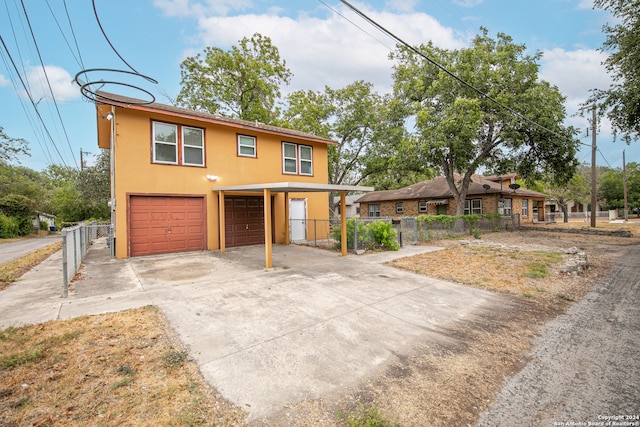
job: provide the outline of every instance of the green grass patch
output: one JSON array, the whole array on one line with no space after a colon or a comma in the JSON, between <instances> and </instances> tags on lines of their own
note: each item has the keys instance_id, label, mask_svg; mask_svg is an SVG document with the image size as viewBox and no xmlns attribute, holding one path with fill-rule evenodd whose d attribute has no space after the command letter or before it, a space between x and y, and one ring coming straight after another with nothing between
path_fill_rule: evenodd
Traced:
<instances>
[{"instance_id":1,"label":"green grass patch","mask_svg":"<svg viewBox=\"0 0 640 427\"><path fill-rule=\"evenodd\" d=\"M381 413L377 407L365 408L361 407L348 414L339 413L338 416L345 425L349 427L403 427L398 423L392 422L386 419Z\"/></svg>"}]
</instances>

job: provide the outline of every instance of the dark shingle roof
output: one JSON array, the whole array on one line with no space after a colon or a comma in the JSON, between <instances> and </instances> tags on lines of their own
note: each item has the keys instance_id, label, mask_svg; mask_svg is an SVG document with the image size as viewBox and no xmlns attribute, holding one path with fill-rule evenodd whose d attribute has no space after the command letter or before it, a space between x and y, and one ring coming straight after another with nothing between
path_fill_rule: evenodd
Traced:
<instances>
[{"instance_id":1,"label":"dark shingle roof","mask_svg":"<svg viewBox=\"0 0 640 427\"><path fill-rule=\"evenodd\" d=\"M96 102L98 103L144 111L151 110L197 119L220 124L234 126L246 129L252 129L274 134L287 135L298 138L331 144L337 144L337 142L293 129L286 128L269 125L255 121L250 121L234 118L224 116L220 114L212 114L208 112L198 111L165 104L155 102L149 103L140 99L128 97L106 92L98 91L96 94Z\"/></svg>"},{"instance_id":2,"label":"dark shingle roof","mask_svg":"<svg viewBox=\"0 0 640 427\"><path fill-rule=\"evenodd\" d=\"M431 180L424 181L396 190L385 190L368 193L359 198L356 202L361 203L368 203L380 201L406 200L419 199L427 200L432 199L445 199L453 197L445 177L439 176ZM520 188L513 190L499 182L492 181L480 175L474 174L472 178L467 195L474 196L485 194L513 194L525 197L531 197L546 198L545 194L524 188ZM483 187L487 184L488 188Z\"/></svg>"}]
</instances>

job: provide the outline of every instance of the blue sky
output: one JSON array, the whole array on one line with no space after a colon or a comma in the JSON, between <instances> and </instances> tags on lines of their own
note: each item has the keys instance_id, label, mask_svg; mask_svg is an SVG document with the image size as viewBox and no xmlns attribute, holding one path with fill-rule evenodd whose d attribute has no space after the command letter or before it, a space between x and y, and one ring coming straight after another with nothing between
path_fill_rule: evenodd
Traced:
<instances>
[{"instance_id":1,"label":"blue sky","mask_svg":"<svg viewBox=\"0 0 640 427\"><path fill-rule=\"evenodd\" d=\"M158 102L166 102L178 94L180 87L180 62L211 45L226 49L257 32L270 37L294 75L285 92L301 89L322 90L325 85L338 88L360 79L372 82L380 94L391 91L392 62L386 57L394 43L357 17L338 1L328 0L267 1L263 0L95 0L100 20L110 40L125 60L138 71L157 80L157 86L124 78L127 83L139 84L154 94ZM40 171L51 163L79 166L80 150L91 153L84 158L97 154L95 108L83 98L72 80L81 69L102 68L129 70L109 47L99 28L89 0L23 0L40 53L36 50L20 0L5 0L0 7L0 33L23 79L27 83L51 138L46 133L23 90L7 52L0 46L0 123L8 135L30 141L31 157L20 158L23 165ZM532 52L543 51L540 77L558 86L567 98L567 112L573 114L592 88L607 88L611 81L601 63L606 56L598 50L604 39L601 29L609 18L608 13L592 9L592 0L430 0L351 1L357 7L406 41L416 45L430 41L443 48L462 48L484 25L492 35L503 31ZM626 160L640 162L640 149L612 139L609 125L604 121L598 135L598 164L621 167L622 149L626 149ZM590 125L584 117L569 117L567 123L584 130ZM577 158L590 163L590 147L584 146ZM39 55L53 89L53 97L45 84ZM102 74L98 78L123 78L124 74ZM590 145L591 137L582 132L582 142ZM122 93L142 97L140 93ZM59 110L51 101L54 96Z\"/></svg>"}]
</instances>

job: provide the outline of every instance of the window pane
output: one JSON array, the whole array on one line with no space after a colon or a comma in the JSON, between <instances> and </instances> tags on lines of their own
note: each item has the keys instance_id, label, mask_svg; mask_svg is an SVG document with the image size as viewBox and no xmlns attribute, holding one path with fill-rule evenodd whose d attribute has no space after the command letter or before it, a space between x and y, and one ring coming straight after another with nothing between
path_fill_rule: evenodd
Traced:
<instances>
[{"instance_id":1,"label":"window pane","mask_svg":"<svg viewBox=\"0 0 640 427\"><path fill-rule=\"evenodd\" d=\"M296 164L296 160L289 159L285 159L284 162L284 168L285 172L296 173L297 171Z\"/></svg>"},{"instance_id":2,"label":"window pane","mask_svg":"<svg viewBox=\"0 0 640 427\"><path fill-rule=\"evenodd\" d=\"M185 147L184 150L184 164L202 165L204 164L203 159L203 151L201 148L197 148Z\"/></svg>"},{"instance_id":3,"label":"window pane","mask_svg":"<svg viewBox=\"0 0 640 427\"><path fill-rule=\"evenodd\" d=\"M255 138L246 136L239 135L239 141L240 145L251 147L254 147L255 145Z\"/></svg>"},{"instance_id":4,"label":"window pane","mask_svg":"<svg viewBox=\"0 0 640 427\"><path fill-rule=\"evenodd\" d=\"M177 160L177 146L175 145L156 143L155 146L155 160L162 162L168 162L175 163Z\"/></svg>"},{"instance_id":5,"label":"window pane","mask_svg":"<svg viewBox=\"0 0 640 427\"><path fill-rule=\"evenodd\" d=\"M296 153L296 146L292 144L284 144L284 156L287 158L293 158L293 159L297 158Z\"/></svg>"},{"instance_id":6,"label":"window pane","mask_svg":"<svg viewBox=\"0 0 640 427\"><path fill-rule=\"evenodd\" d=\"M183 130L183 143L188 146L203 147L203 133L202 129L190 128L185 127Z\"/></svg>"},{"instance_id":7,"label":"window pane","mask_svg":"<svg viewBox=\"0 0 640 427\"><path fill-rule=\"evenodd\" d=\"M307 146L300 146L300 156L301 160L312 160L312 148Z\"/></svg>"},{"instance_id":8,"label":"window pane","mask_svg":"<svg viewBox=\"0 0 640 427\"><path fill-rule=\"evenodd\" d=\"M312 175L312 163L307 161L301 161L300 164L301 171L299 172L302 174L308 175Z\"/></svg>"},{"instance_id":9,"label":"window pane","mask_svg":"<svg viewBox=\"0 0 640 427\"><path fill-rule=\"evenodd\" d=\"M239 151L240 154L243 155L249 156L253 156L255 155L255 151L253 147L242 146L241 144Z\"/></svg>"},{"instance_id":10,"label":"window pane","mask_svg":"<svg viewBox=\"0 0 640 427\"><path fill-rule=\"evenodd\" d=\"M154 141L170 142L175 143L177 142L176 132L177 128L175 125L171 125L162 123L154 123Z\"/></svg>"}]
</instances>

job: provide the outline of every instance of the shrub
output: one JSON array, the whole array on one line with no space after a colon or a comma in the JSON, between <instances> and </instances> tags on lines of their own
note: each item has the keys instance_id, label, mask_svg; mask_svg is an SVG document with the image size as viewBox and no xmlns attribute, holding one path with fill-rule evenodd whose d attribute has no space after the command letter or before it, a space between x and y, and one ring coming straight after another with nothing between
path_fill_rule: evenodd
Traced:
<instances>
[{"instance_id":1,"label":"shrub","mask_svg":"<svg viewBox=\"0 0 640 427\"><path fill-rule=\"evenodd\" d=\"M11 238L20 236L20 224L19 220L15 217L8 216L0 212L0 238Z\"/></svg>"},{"instance_id":2,"label":"shrub","mask_svg":"<svg viewBox=\"0 0 640 427\"><path fill-rule=\"evenodd\" d=\"M395 238L396 232L391 223L387 221L375 221L368 224L363 221L358 221L354 218L347 220L347 247L353 249L354 247L355 233L357 236L357 249L368 249L372 250L379 249L398 250L399 246ZM337 227L333 229L333 237L336 241L341 242L341 229Z\"/></svg>"},{"instance_id":3,"label":"shrub","mask_svg":"<svg viewBox=\"0 0 640 427\"><path fill-rule=\"evenodd\" d=\"M10 194L0 199L0 212L9 217L14 217L18 222L19 231L18 232L18 236L26 235L31 233L33 227L32 223L32 219L35 213L34 203L31 200L24 196L15 194Z\"/></svg>"}]
</instances>

